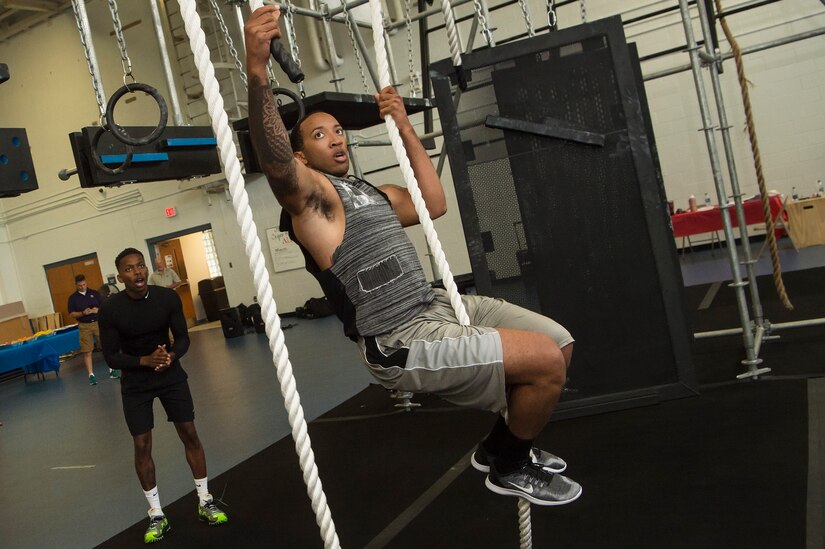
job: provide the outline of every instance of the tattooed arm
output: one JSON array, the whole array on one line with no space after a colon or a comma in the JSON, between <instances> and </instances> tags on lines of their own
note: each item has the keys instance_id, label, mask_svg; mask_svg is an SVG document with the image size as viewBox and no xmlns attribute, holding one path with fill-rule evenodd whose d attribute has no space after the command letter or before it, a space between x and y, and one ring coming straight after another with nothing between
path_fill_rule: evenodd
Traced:
<instances>
[{"instance_id":1,"label":"tattooed arm","mask_svg":"<svg viewBox=\"0 0 825 549\"><path fill-rule=\"evenodd\" d=\"M313 172L294 159L289 140L289 136L278 111L270 86L267 71L267 66L270 54L269 47L271 40L282 36L278 26L279 8L269 5L256 10L250 17L245 25L249 106L249 132L258 161L278 202L293 215L302 213L315 176Z\"/></svg>"}]
</instances>

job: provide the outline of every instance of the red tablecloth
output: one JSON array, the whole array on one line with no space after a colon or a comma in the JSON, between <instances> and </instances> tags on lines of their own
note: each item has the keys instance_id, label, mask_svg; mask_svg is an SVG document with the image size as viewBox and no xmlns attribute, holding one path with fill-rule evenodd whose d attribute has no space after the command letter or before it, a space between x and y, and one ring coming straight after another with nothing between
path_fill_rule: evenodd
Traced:
<instances>
[{"instance_id":1,"label":"red tablecloth","mask_svg":"<svg viewBox=\"0 0 825 549\"><path fill-rule=\"evenodd\" d=\"M723 224L720 209L716 206L712 208L676 214L671 217L674 236L681 237L723 230ZM764 224L761 200L757 199L743 202L743 206L747 225ZM782 206L781 196L775 195L768 198L772 217L775 220ZM729 207L729 213L734 227L738 226L738 222L734 207Z\"/></svg>"}]
</instances>

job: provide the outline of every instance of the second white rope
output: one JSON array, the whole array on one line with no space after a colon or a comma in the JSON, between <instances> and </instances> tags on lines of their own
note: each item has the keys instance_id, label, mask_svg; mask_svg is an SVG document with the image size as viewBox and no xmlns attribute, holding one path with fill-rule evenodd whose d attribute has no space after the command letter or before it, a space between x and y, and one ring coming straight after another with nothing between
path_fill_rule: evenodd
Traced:
<instances>
[{"instance_id":1,"label":"second white rope","mask_svg":"<svg viewBox=\"0 0 825 549\"><path fill-rule=\"evenodd\" d=\"M209 55L199 17L196 11L195 0L179 0L179 5L207 103L213 130L216 136L221 160L244 243L255 285L277 373L303 476L325 547L332 549L340 547L336 531L318 473L302 408L278 315L257 229L252 216L237 153L221 93Z\"/></svg>"}]
</instances>

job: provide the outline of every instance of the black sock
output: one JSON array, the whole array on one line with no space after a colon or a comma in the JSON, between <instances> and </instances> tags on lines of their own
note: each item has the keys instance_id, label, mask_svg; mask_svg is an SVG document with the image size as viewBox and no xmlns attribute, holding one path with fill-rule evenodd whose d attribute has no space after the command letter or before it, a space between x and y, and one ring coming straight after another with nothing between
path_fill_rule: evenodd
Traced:
<instances>
[{"instance_id":1,"label":"black sock","mask_svg":"<svg viewBox=\"0 0 825 549\"><path fill-rule=\"evenodd\" d=\"M505 440L508 430L506 422L503 416L499 415L498 419L490 432L482 443L482 445L486 451L494 457L498 456L505 442Z\"/></svg>"},{"instance_id":2,"label":"black sock","mask_svg":"<svg viewBox=\"0 0 825 549\"><path fill-rule=\"evenodd\" d=\"M533 440L527 440L516 437L508 428L505 434L505 440L495 462L495 468L498 473L505 474L521 467L525 462L529 460L529 453L533 445Z\"/></svg>"}]
</instances>

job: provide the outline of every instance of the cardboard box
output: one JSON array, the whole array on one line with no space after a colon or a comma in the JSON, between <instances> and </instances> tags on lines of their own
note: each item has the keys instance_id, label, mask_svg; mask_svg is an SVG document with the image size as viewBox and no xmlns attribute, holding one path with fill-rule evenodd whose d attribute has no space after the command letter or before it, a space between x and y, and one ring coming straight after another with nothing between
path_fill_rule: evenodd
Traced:
<instances>
[{"instance_id":1,"label":"cardboard box","mask_svg":"<svg viewBox=\"0 0 825 549\"><path fill-rule=\"evenodd\" d=\"M61 316L59 312L46 315L31 319L32 328L35 333L40 331L53 330L62 327Z\"/></svg>"}]
</instances>

